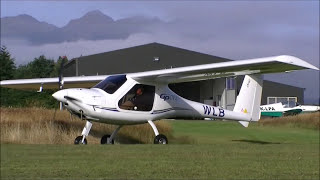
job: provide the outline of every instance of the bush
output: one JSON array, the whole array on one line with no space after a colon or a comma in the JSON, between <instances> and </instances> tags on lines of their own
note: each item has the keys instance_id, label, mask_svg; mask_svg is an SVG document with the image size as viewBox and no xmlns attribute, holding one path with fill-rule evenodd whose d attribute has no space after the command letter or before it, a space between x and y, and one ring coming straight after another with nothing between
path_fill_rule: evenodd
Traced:
<instances>
[{"instance_id":1,"label":"bush","mask_svg":"<svg viewBox=\"0 0 320 180\"><path fill-rule=\"evenodd\" d=\"M44 90L44 91L40 93L35 91L36 90L30 91L25 91L13 89L5 88L0 88L1 92L1 107L34 107L53 108L58 107L58 103L52 96L52 94L56 91L52 90Z\"/></svg>"}]
</instances>

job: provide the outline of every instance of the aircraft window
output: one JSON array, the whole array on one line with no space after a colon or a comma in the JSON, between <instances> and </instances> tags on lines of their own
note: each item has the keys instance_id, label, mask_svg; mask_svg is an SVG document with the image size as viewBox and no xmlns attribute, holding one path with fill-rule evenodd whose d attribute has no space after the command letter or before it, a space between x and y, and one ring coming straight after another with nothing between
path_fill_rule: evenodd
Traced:
<instances>
[{"instance_id":1,"label":"aircraft window","mask_svg":"<svg viewBox=\"0 0 320 180\"><path fill-rule=\"evenodd\" d=\"M155 93L155 87L153 86L137 84L125 95L119 100L118 104L121 109L129 110L144 111L151 111L153 106Z\"/></svg>"},{"instance_id":2,"label":"aircraft window","mask_svg":"<svg viewBox=\"0 0 320 180\"><path fill-rule=\"evenodd\" d=\"M276 103L276 98L274 97L268 97L267 101L268 99L268 104L272 104Z\"/></svg>"},{"instance_id":3,"label":"aircraft window","mask_svg":"<svg viewBox=\"0 0 320 180\"><path fill-rule=\"evenodd\" d=\"M282 102L284 108L289 108L290 106L289 107L288 102Z\"/></svg>"},{"instance_id":4,"label":"aircraft window","mask_svg":"<svg viewBox=\"0 0 320 180\"><path fill-rule=\"evenodd\" d=\"M93 88L97 88L101 89L110 94L112 94L117 90L125 83L127 79L126 80L126 75L117 75L115 76L110 76L93 87Z\"/></svg>"},{"instance_id":5,"label":"aircraft window","mask_svg":"<svg viewBox=\"0 0 320 180\"><path fill-rule=\"evenodd\" d=\"M288 101L289 107L293 107L297 106L296 102L296 98L290 98L289 96L288 100L289 98L289 103Z\"/></svg>"}]
</instances>

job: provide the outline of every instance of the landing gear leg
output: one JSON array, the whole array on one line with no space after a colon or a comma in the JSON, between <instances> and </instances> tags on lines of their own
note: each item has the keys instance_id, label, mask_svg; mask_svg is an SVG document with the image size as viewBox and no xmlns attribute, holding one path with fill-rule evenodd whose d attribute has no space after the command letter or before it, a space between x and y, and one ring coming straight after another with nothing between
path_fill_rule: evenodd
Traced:
<instances>
[{"instance_id":1,"label":"landing gear leg","mask_svg":"<svg viewBox=\"0 0 320 180\"><path fill-rule=\"evenodd\" d=\"M114 144L114 137L115 137L117 133L120 129L122 126L123 125L119 125L113 132L111 135L111 136L107 134L108 135L104 135L101 139L101 144Z\"/></svg>"},{"instance_id":2,"label":"landing gear leg","mask_svg":"<svg viewBox=\"0 0 320 180\"><path fill-rule=\"evenodd\" d=\"M155 125L152 121L148 121L148 122L152 128L155 134L154 143L155 144L168 144L168 141L165 135L159 134L159 133L156 126Z\"/></svg>"},{"instance_id":3,"label":"landing gear leg","mask_svg":"<svg viewBox=\"0 0 320 180\"><path fill-rule=\"evenodd\" d=\"M86 138L88 135L92 126L92 123L90 121L86 121L86 124L82 132L82 136L79 136L75 139L74 144L87 144L87 142Z\"/></svg>"}]
</instances>

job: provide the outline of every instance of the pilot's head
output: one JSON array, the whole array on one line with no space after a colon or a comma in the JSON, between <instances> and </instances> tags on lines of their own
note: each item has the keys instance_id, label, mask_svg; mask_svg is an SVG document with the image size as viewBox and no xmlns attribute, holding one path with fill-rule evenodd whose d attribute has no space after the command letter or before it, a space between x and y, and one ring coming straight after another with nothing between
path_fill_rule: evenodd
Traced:
<instances>
[{"instance_id":1,"label":"pilot's head","mask_svg":"<svg viewBox=\"0 0 320 180\"><path fill-rule=\"evenodd\" d=\"M144 90L143 87L138 87L136 91L136 95L138 95L138 96L143 94Z\"/></svg>"}]
</instances>

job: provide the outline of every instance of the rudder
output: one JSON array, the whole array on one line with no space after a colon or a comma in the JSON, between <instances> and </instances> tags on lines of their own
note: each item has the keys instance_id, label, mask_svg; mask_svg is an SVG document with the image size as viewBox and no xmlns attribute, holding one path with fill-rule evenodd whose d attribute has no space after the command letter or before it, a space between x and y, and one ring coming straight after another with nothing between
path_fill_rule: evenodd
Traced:
<instances>
[{"instance_id":1,"label":"rudder","mask_svg":"<svg viewBox=\"0 0 320 180\"><path fill-rule=\"evenodd\" d=\"M250 115L251 119L250 121L258 121L260 118L260 108L262 92L263 83L262 76L260 75L246 75L244 79L238 96L235 105L233 112L239 112L246 113ZM239 121L243 126L248 127L249 122L245 121Z\"/></svg>"}]
</instances>

